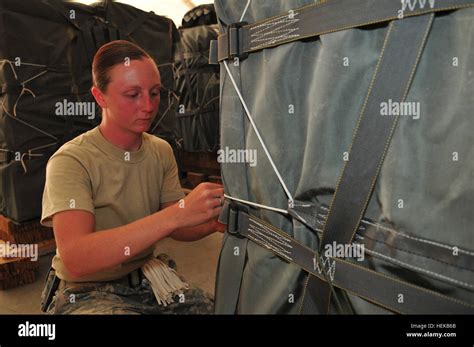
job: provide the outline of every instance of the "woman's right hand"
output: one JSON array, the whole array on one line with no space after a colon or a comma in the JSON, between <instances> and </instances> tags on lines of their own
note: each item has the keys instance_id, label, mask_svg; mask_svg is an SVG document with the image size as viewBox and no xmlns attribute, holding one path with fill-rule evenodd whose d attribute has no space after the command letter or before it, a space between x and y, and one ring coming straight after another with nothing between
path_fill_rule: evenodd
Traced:
<instances>
[{"instance_id":1,"label":"woman's right hand","mask_svg":"<svg viewBox=\"0 0 474 347\"><path fill-rule=\"evenodd\" d=\"M222 185L208 182L205 182L200 184L176 205L176 216L179 227L189 227L205 223L219 215L222 209L224 198L224 190Z\"/></svg>"}]
</instances>

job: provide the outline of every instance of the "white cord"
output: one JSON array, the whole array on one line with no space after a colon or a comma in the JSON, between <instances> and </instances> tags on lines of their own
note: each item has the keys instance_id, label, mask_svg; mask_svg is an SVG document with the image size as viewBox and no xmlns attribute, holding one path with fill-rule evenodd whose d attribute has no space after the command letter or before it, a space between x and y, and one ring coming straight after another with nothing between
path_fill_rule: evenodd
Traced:
<instances>
[{"instance_id":1,"label":"white cord","mask_svg":"<svg viewBox=\"0 0 474 347\"><path fill-rule=\"evenodd\" d=\"M224 197L229 199L232 200L240 202L246 204L261 208L277 212L284 214L288 214L288 211L281 209L265 205L260 204L245 200L229 196L229 195L224 194Z\"/></svg>"},{"instance_id":2,"label":"white cord","mask_svg":"<svg viewBox=\"0 0 474 347\"><path fill-rule=\"evenodd\" d=\"M239 97L248 118L259 140L270 163L282 186L286 193L288 200L289 205L293 204L294 200L286 185L281 176L275 164L274 163L272 158L266 147L264 142L257 128L245 102L239 89L238 88L236 83L227 65L227 61L223 61L224 65L230 78L234 88Z\"/></svg>"},{"instance_id":3,"label":"white cord","mask_svg":"<svg viewBox=\"0 0 474 347\"><path fill-rule=\"evenodd\" d=\"M245 102L227 65L226 61L224 61L224 65L231 80L234 88L236 91L249 119L258 138L273 168L289 199L289 204L294 202L291 194L287 188L266 147L254 122L252 118ZM277 212L284 214L288 214L289 213L285 210L269 206L256 203L250 201L237 198L224 194L224 198L225 197L229 199L260 208ZM248 0L239 21L241 23L249 7L251 0Z\"/></svg>"},{"instance_id":4,"label":"white cord","mask_svg":"<svg viewBox=\"0 0 474 347\"><path fill-rule=\"evenodd\" d=\"M245 15L250 4L251 0L248 0L246 5L244 9L240 19L239 22L243 22L242 21Z\"/></svg>"}]
</instances>

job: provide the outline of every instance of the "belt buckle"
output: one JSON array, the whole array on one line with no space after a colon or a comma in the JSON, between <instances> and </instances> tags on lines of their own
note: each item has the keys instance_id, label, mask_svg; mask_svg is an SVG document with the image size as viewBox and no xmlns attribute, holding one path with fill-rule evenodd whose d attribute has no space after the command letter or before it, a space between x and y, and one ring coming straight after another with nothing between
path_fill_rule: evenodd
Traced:
<instances>
[{"instance_id":1,"label":"belt buckle","mask_svg":"<svg viewBox=\"0 0 474 347\"><path fill-rule=\"evenodd\" d=\"M130 287L133 288L140 286L142 280L142 276L140 270L141 269L137 269L128 274L128 282Z\"/></svg>"}]
</instances>

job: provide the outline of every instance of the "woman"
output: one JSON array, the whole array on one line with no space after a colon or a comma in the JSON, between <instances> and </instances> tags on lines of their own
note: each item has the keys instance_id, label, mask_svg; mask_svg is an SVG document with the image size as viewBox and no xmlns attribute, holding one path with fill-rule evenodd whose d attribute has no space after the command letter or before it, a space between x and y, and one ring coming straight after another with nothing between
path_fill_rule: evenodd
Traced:
<instances>
[{"instance_id":1,"label":"woman","mask_svg":"<svg viewBox=\"0 0 474 347\"><path fill-rule=\"evenodd\" d=\"M49 292L52 300L44 305L48 313L212 313L212 299L198 288L191 288L168 266L174 263L164 258L157 260L152 255L154 243L167 236L184 241L198 240L216 231L224 231L216 219L220 212L223 199L223 189L221 185L206 183L200 185L185 197L178 180L176 163L171 147L166 141L146 133L157 113L160 100L160 76L157 66L147 53L133 43L118 40L108 43L98 50L93 61L93 85L91 92L102 110L102 120L99 126L79 136L62 146L48 161L43 202L42 224L54 228L57 250L43 295L46 301Z\"/></svg>"}]
</instances>

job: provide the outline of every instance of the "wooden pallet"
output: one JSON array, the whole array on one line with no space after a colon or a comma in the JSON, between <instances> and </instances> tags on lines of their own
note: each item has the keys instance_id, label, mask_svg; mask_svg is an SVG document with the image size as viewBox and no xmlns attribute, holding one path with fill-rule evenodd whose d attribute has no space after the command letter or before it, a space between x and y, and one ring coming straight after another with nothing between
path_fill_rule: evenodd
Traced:
<instances>
[{"instance_id":1,"label":"wooden pallet","mask_svg":"<svg viewBox=\"0 0 474 347\"><path fill-rule=\"evenodd\" d=\"M18 244L38 245L38 259L34 261L29 258L0 258L0 290L5 290L32 283L36 280L36 271L39 267L39 257L47 254L54 253L56 249L55 241L53 235L52 229L40 225L39 221L26 223L18 225L4 217L0 217L0 242L4 250L6 243L20 245Z\"/></svg>"},{"instance_id":2,"label":"wooden pallet","mask_svg":"<svg viewBox=\"0 0 474 347\"><path fill-rule=\"evenodd\" d=\"M35 272L39 267L39 261L33 261L28 258L0 258L0 290L10 289L16 287L34 282L36 278Z\"/></svg>"},{"instance_id":3,"label":"wooden pallet","mask_svg":"<svg viewBox=\"0 0 474 347\"><path fill-rule=\"evenodd\" d=\"M0 240L9 241L10 243L23 244L29 244L36 243L51 239L54 237L52 228L46 227L40 224L39 220L35 221L28 222L20 224L16 224L4 216L0 216Z\"/></svg>"},{"instance_id":4,"label":"wooden pallet","mask_svg":"<svg viewBox=\"0 0 474 347\"><path fill-rule=\"evenodd\" d=\"M56 249L55 239L50 239L38 243L38 258L35 262L28 258L0 258L0 290L5 290L32 283L36 280L36 271L39 267L39 257L47 254L54 253ZM5 244L4 240L0 242Z\"/></svg>"}]
</instances>

